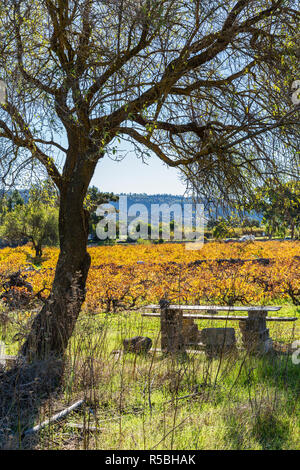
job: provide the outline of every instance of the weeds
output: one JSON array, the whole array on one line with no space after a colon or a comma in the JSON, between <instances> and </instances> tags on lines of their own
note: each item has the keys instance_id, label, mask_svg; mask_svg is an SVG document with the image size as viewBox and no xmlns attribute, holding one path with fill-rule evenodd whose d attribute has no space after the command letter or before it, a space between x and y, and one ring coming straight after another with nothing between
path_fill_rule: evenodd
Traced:
<instances>
[{"instance_id":1,"label":"weeds","mask_svg":"<svg viewBox=\"0 0 300 470\"><path fill-rule=\"evenodd\" d=\"M19 364L12 368L1 372L1 403L0 442L1 448L68 449L179 449L300 449L300 368L292 363L289 351L277 351L262 357L252 357L239 347L234 354L208 359L204 353L197 351L179 356L164 356L157 349L160 345L159 322L151 319L145 322L138 312L126 312L116 315L92 315L82 312L66 353L64 365L52 361L34 364L25 367ZM23 339L22 330L26 329L26 319L7 322L8 312L2 310L6 319L2 326L2 337L13 354ZM63 421L52 424L40 431L37 436L24 438L24 431L50 417L80 399L84 399L84 407L66 417ZM138 335L150 336L154 348L146 354L122 353L122 339ZM288 330L286 325L282 330L276 330L276 341L280 344L286 344L288 340L299 339L299 330Z\"/></svg>"}]
</instances>

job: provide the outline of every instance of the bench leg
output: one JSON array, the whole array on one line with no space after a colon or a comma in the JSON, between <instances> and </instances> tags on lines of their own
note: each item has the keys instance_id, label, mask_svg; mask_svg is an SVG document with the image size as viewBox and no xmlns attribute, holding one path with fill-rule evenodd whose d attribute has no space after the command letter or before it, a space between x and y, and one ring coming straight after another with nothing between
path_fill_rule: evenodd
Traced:
<instances>
[{"instance_id":1,"label":"bench leg","mask_svg":"<svg viewBox=\"0 0 300 470\"><path fill-rule=\"evenodd\" d=\"M172 353L183 352L185 351L183 334L182 333L183 325L183 321L182 313L179 309L177 310L173 310L169 308L169 303L166 301L160 302L161 310L161 348L163 352L168 353Z\"/></svg>"},{"instance_id":2,"label":"bench leg","mask_svg":"<svg viewBox=\"0 0 300 470\"><path fill-rule=\"evenodd\" d=\"M239 322L240 329L242 334L242 338L244 346L249 352L254 353L264 353L269 352L272 348L272 341L269 335L269 331L266 326L266 320L267 312L263 311L248 311L248 319Z\"/></svg>"}]
</instances>

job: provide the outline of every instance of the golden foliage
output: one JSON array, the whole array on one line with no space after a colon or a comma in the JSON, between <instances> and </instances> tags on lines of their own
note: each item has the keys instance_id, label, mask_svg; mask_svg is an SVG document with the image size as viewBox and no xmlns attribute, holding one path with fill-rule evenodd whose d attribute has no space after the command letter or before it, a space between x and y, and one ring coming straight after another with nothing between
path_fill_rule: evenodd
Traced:
<instances>
[{"instance_id":1,"label":"golden foliage","mask_svg":"<svg viewBox=\"0 0 300 470\"><path fill-rule=\"evenodd\" d=\"M92 258L92 265L88 276L85 308L96 313L104 310L108 312L124 308L132 308L147 303L157 303L161 297L167 297L173 302L193 304L212 303L233 305L238 304L264 304L280 300L284 301L289 299L289 292L300 292L300 242L268 241L267 242L235 243L214 242L205 244L201 250L186 250L184 244L141 245L125 246L108 246L88 248ZM46 287L51 287L58 255L58 249L48 247L45 251L45 258L41 268L27 271L27 279L32 285L35 293ZM4 276L19 269L23 272L29 268L30 248L26 246L19 248L7 248L0 250L0 275Z\"/></svg>"}]
</instances>

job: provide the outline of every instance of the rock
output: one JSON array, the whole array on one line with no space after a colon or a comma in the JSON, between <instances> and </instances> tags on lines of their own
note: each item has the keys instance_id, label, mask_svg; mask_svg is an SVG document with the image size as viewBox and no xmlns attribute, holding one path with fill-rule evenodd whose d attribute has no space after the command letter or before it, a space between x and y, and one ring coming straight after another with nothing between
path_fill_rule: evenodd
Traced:
<instances>
[{"instance_id":1,"label":"rock","mask_svg":"<svg viewBox=\"0 0 300 470\"><path fill-rule=\"evenodd\" d=\"M141 353L145 353L149 351L152 345L152 341L149 337L137 336L136 337L125 339L124 338L123 343L124 351L126 352Z\"/></svg>"}]
</instances>

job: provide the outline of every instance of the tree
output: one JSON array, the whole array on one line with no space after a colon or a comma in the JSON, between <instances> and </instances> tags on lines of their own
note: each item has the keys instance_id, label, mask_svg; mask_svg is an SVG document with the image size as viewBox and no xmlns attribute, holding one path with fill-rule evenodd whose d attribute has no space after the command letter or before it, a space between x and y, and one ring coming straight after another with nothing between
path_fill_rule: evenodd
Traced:
<instances>
[{"instance_id":1,"label":"tree","mask_svg":"<svg viewBox=\"0 0 300 470\"><path fill-rule=\"evenodd\" d=\"M263 222L266 226L267 233L271 237L276 233L283 235L288 231L290 231L291 237L293 239L298 231L300 223L300 181L287 181L289 182L279 184L276 180L269 180L265 185L256 189L253 199L249 202L248 201L247 209L259 212L263 215Z\"/></svg>"},{"instance_id":2,"label":"tree","mask_svg":"<svg viewBox=\"0 0 300 470\"><path fill-rule=\"evenodd\" d=\"M24 201L21 195L18 190L15 189L11 194L7 195L3 192L0 198L0 225L2 225L5 215L13 210L18 206L24 204Z\"/></svg>"},{"instance_id":3,"label":"tree","mask_svg":"<svg viewBox=\"0 0 300 470\"><path fill-rule=\"evenodd\" d=\"M91 260L87 251L88 213L84 208L84 200L97 163L107 155L118 158L117 141L130 140L144 159L154 154L169 166L179 168L193 184L203 183L203 190L215 191L227 197L252 190L253 180L261 180L267 175L293 171L293 150L297 150L297 106L291 103L290 88L298 66L296 54L299 15L292 0L3 0L0 9L0 34L3 40L0 53L0 76L7 85L7 97L2 98L0 121L0 137L2 141L2 174L16 179L27 163L34 169L43 168L56 185L60 194L59 225L60 253L52 289L48 301L37 316L22 350L23 354L44 357L46 353L62 354L72 333L85 296L85 284ZM46 341L43 330L49 333Z\"/></svg>"},{"instance_id":4,"label":"tree","mask_svg":"<svg viewBox=\"0 0 300 470\"><path fill-rule=\"evenodd\" d=\"M219 217L215 222L212 232L213 237L217 239L221 239L232 236L232 228L226 219L222 217Z\"/></svg>"},{"instance_id":5,"label":"tree","mask_svg":"<svg viewBox=\"0 0 300 470\"><path fill-rule=\"evenodd\" d=\"M0 228L0 234L6 241L19 243L25 240L29 240L32 244L35 251L36 258L41 258L43 246L47 244L52 245L56 245L58 241L58 209L53 206L48 199L48 194L43 194L34 187L30 192L28 204L17 205L13 210L6 213L2 226Z\"/></svg>"},{"instance_id":6,"label":"tree","mask_svg":"<svg viewBox=\"0 0 300 470\"><path fill-rule=\"evenodd\" d=\"M18 190L15 189L12 193L12 194L8 196L7 201L7 209L9 212L15 209L17 206L25 204L24 203L24 201L21 195Z\"/></svg>"}]
</instances>

